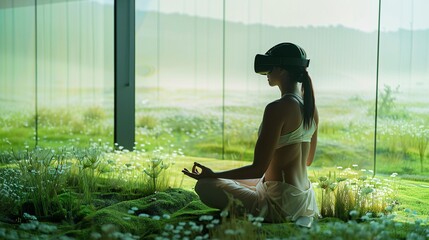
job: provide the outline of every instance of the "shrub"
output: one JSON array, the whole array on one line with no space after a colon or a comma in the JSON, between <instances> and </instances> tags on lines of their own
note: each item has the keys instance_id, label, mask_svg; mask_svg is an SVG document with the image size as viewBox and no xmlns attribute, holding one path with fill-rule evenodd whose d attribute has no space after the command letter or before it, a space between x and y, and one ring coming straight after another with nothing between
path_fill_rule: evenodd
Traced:
<instances>
[{"instance_id":1,"label":"shrub","mask_svg":"<svg viewBox=\"0 0 429 240\"><path fill-rule=\"evenodd\" d=\"M346 168L337 175L337 172L327 174L329 176L322 176L318 178L318 185L321 190L321 200L319 205L320 207L322 216L327 217L335 217L343 220L347 220L351 218L349 214L352 211L356 211L357 216L362 216L368 213L378 214L381 213L385 213L387 208L392 206L394 199L394 193L393 189L395 182L387 179L383 181L377 178L373 178L369 175L373 172L363 169L359 172L350 168ZM396 178L396 174L392 174L392 179Z\"/></svg>"}]
</instances>

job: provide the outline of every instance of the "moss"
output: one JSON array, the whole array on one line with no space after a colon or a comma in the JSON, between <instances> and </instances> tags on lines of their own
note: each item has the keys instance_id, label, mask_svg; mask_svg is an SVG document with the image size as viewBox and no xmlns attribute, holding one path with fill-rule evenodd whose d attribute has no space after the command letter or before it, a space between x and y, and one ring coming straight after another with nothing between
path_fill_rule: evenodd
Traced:
<instances>
[{"instance_id":1,"label":"moss","mask_svg":"<svg viewBox=\"0 0 429 240\"><path fill-rule=\"evenodd\" d=\"M140 236L148 236L161 231L166 222L174 222L196 218L202 214L208 214L215 210L210 209L199 201L195 193L181 189L170 189L164 192L159 192L143 198L128 201L124 201L105 208L101 209L86 217L77 226L88 233L91 231L99 231L102 226L108 224L112 224L116 226L118 231L125 232ZM139 217L140 214L146 214L152 216L160 216L159 220L152 219L151 217ZM168 214L172 218L163 218L163 214ZM134 212L128 213L133 208L137 208Z\"/></svg>"}]
</instances>

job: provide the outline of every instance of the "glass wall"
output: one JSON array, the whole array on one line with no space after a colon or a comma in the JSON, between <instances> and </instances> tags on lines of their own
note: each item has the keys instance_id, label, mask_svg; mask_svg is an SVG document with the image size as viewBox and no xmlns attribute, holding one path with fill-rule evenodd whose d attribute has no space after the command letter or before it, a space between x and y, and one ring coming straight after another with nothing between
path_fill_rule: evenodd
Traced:
<instances>
[{"instance_id":1,"label":"glass wall","mask_svg":"<svg viewBox=\"0 0 429 240\"><path fill-rule=\"evenodd\" d=\"M17 1L8 0L0 2L0 24L2 31L0 38L1 114L0 121L2 122L0 134L2 148L33 146L37 143L42 146L60 146L71 141L73 145L87 144L90 139L113 142L113 1L61 1L39 0L35 6L33 1Z\"/></svg>"},{"instance_id":2,"label":"glass wall","mask_svg":"<svg viewBox=\"0 0 429 240\"><path fill-rule=\"evenodd\" d=\"M377 3L373 1L362 1L354 5L345 4L341 1L332 1L325 3L314 1L241 1L226 1L226 27L225 40L226 46L225 73L225 109L226 149L238 152L232 157L242 159L240 152L246 153L244 159L251 160L258 127L261 121L264 108L266 104L280 97L279 88L270 88L265 77L256 75L253 70L254 54L264 53L273 46L281 42L293 42L304 48L311 61L308 70L312 77L321 121L320 128L320 137L317 160L313 166L349 167L355 164L363 168L372 168L374 118L372 114L368 114L368 109L374 104L375 94L376 54ZM358 11L367 13L365 20L360 17ZM341 12L331 6L340 7Z\"/></svg>"},{"instance_id":3,"label":"glass wall","mask_svg":"<svg viewBox=\"0 0 429 240\"><path fill-rule=\"evenodd\" d=\"M142 1L136 0L136 7L136 140L138 145L148 149L160 147L184 151L186 155L222 158L222 93L223 89L222 68L222 51L223 44L222 23L221 19L223 6L221 1L203 1L199 0L189 1ZM214 16L212 18L201 18L198 14Z\"/></svg>"},{"instance_id":4,"label":"glass wall","mask_svg":"<svg viewBox=\"0 0 429 240\"><path fill-rule=\"evenodd\" d=\"M381 29L379 90L378 113L377 164L381 170L403 174L421 174L426 176L429 172L428 153L427 148L429 140L429 99L427 95L429 91L429 41L428 18L423 9L427 9L429 5L426 1L414 1L397 0L393 1L383 1L383 5L381 17Z\"/></svg>"},{"instance_id":5,"label":"glass wall","mask_svg":"<svg viewBox=\"0 0 429 240\"><path fill-rule=\"evenodd\" d=\"M17 144L30 144L34 145L34 118L35 84L34 77L35 73L34 30L34 7L30 6L13 7L13 1L7 1L0 4L0 71L0 135L0 144L2 148Z\"/></svg>"},{"instance_id":6,"label":"glass wall","mask_svg":"<svg viewBox=\"0 0 429 240\"><path fill-rule=\"evenodd\" d=\"M266 104L280 97L279 89L268 87L266 78L253 73L254 54L265 52L278 42L293 42L303 47L311 61L308 71L312 77L320 116L319 143L315 167L357 167L369 170L373 169L374 151L377 162L377 173L428 174L428 143L429 101L425 94L429 89L429 22L424 11L429 7L425 0L383 2L379 16L378 1L365 0L351 3L340 0L318 1L264 1L154 0L150 1L136 0L136 146L149 150L158 147L178 150L188 156L251 161L258 128ZM85 144L89 139L113 142L113 0L73 1L52 0L26 1L5 0L0 2L0 134L1 148L20 147L37 144L55 146L66 143ZM380 16L380 38L378 39L378 20Z\"/></svg>"},{"instance_id":7,"label":"glass wall","mask_svg":"<svg viewBox=\"0 0 429 240\"><path fill-rule=\"evenodd\" d=\"M217 4L207 1L137 1L137 64L138 102L137 117L137 133L142 141L151 141L151 134L160 139L157 144L172 143L183 146L186 155L243 160L252 160L255 141L265 105L280 97L278 89L269 87L265 77L253 73L254 54L265 52L276 43L290 41L305 48L311 61L309 72L312 77L320 116L319 139L316 167L355 167L372 173L374 165L374 147L376 147L377 171L383 173L417 173L422 167L425 172L426 147L428 140L428 104L424 93L428 90L428 41L429 27L423 10L429 6L423 1L406 1L382 2L380 20L380 40L378 38L379 2L367 0L353 3L337 0L323 1L225 1ZM167 139L160 131L169 131L171 137ZM379 69L376 63L379 49ZM215 117L206 115L210 111ZM377 50L378 39L381 45Z\"/></svg>"},{"instance_id":8,"label":"glass wall","mask_svg":"<svg viewBox=\"0 0 429 240\"><path fill-rule=\"evenodd\" d=\"M137 110L137 134L156 134L151 128L169 129L176 133L171 141L184 146L186 155L251 161L258 128L266 104L280 97L279 89L269 87L265 77L255 74L253 70L254 54L263 53L279 42L293 42L303 47L311 60L309 71L313 79L321 120L318 159L314 166L347 166L358 165L364 168L372 168L374 129L374 116L376 65L378 4L373 1L362 1L354 5L348 5L338 1L330 1L341 7L341 13L329 4L322 4L315 1L298 2L292 1L228 1L215 3L208 1L137 1L137 68L138 102L142 107ZM167 127L162 125L170 120L172 114L174 118ZM364 19L359 15L364 11L369 15ZM315 10L308 8L309 4L316 5ZM216 117L206 115L213 112ZM183 132L177 130L178 125Z\"/></svg>"}]
</instances>

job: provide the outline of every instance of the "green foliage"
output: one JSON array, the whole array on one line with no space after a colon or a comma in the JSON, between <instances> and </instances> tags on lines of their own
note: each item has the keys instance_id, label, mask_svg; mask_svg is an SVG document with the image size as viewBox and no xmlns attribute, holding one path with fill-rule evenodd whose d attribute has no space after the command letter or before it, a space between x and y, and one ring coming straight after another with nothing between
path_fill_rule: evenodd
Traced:
<instances>
[{"instance_id":1,"label":"green foliage","mask_svg":"<svg viewBox=\"0 0 429 240\"><path fill-rule=\"evenodd\" d=\"M4 168L0 168L0 203L1 201L0 208L0 212L5 213L10 213L11 215L18 216L21 210L20 207L21 203L25 200L27 196L26 192L27 188L24 184L24 182L21 176L21 172L17 169L8 167Z\"/></svg>"},{"instance_id":2,"label":"green foliage","mask_svg":"<svg viewBox=\"0 0 429 240\"><path fill-rule=\"evenodd\" d=\"M399 119L403 119L408 117L408 112L402 107L401 107L397 104L395 94L396 96L399 92L399 86L398 86L394 89L392 89L392 87L388 85L384 85L383 92L381 92L379 96L378 113L379 117L384 118Z\"/></svg>"},{"instance_id":3,"label":"green foliage","mask_svg":"<svg viewBox=\"0 0 429 240\"><path fill-rule=\"evenodd\" d=\"M86 108L83 112L83 120L90 123L96 123L101 121L105 119L106 118L106 114L104 109L102 107L98 106L93 106Z\"/></svg>"},{"instance_id":4,"label":"green foliage","mask_svg":"<svg viewBox=\"0 0 429 240\"><path fill-rule=\"evenodd\" d=\"M427 171L425 168L425 160L424 162L429 136L429 131L425 127L427 123L419 119L411 121L397 120L385 119L379 123L379 132L378 136L380 144L377 150L380 161L383 165L385 160L390 163L385 165L392 167L396 167L398 173L411 174L417 174L416 170L420 168L420 173L423 174ZM400 170L397 166L401 166Z\"/></svg>"},{"instance_id":5,"label":"green foliage","mask_svg":"<svg viewBox=\"0 0 429 240\"><path fill-rule=\"evenodd\" d=\"M149 177L146 188L150 193L154 193L160 190L166 189L168 185L168 178L164 175L162 175L169 166L168 160L167 158L168 156L162 154L162 152L158 149L153 152L147 161L148 161L148 168L146 168L142 171Z\"/></svg>"},{"instance_id":6,"label":"green foliage","mask_svg":"<svg viewBox=\"0 0 429 240\"><path fill-rule=\"evenodd\" d=\"M179 212L183 213L187 209L191 208L203 212L211 212L205 206L193 204L197 197L194 193L180 189L170 189L163 192L156 193L137 199L118 203L99 210L88 216L82 221L81 226L86 229L89 226L97 232L103 234L102 228L108 224L118 232L128 232L134 235L142 236L144 238L158 234L162 231L164 224L177 222L188 216L177 214ZM175 215L174 219L170 216Z\"/></svg>"},{"instance_id":7,"label":"green foliage","mask_svg":"<svg viewBox=\"0 0 429 240\"><path fill-rule=\"evenodd\" d=\"M177 182L172 182L166 171L168 167L174 164L174 159L182 153L175 151L166 154L161 147L152 154L137 150L132 153L125 151L115 150L100 142L93 142L86 148L67 147L56 149L43 148L39 147L32 149L28 147L23 151L1 152L5 162L9 163L8 168L0 169L2 175L0 189L1 211L6 216L16 216L25 211L42 218L75 220L83 218L97 203L99 191L115 191L123 195L122 199L128 199L159 191L163 191ZM126 153L127 157L123 158Z\"/></svg>"},{"instance_id":8,"label":"green foliage","mask_svg":"<svg viewBox=\"0 0 429 240\"><path fill-rule=\"evenodd\" d=\"M137 117L136 123L136 127L142 128L153 129L159 124L159 122L157 118L153 116L148 115L145 115Z\"/></svg>"},{"instance_id":9,"label":"green foliage","mask_svg":"<svg viewBox=\"0 0 429 240\"><path fill-rule=\"evenodd\" d=\"M416 130L416 134L414 134L414 140L418 150L420 163L421 172L423 173L424 171L423 162L425 157L425 153L428 145L429 143L429 129L425 128L424 125L420 125Z\"/></svg>"},{"instance_id":10,"label":"green foliage","mask_svg":"<svg viewBox=\"0 0 429 240\"><path fill-rule=\"evenodd\" d=\"M65 176L70 167L66 162L67 154L62 148L58 151L50 149L35 148L31 150L29 149L19 152L13 152L12 154L16 162L19 167L23 183L26 187L25 191L27 191L29 208L38 216L51 216L59 210L59 205L55 204L58 200L58 193L64 188L66 180Z\"/></svg>"},{"instance_id":11,"label":"green foliage","mask_svg":"<svg viewBox=\"0 0 429 240\"><path fill-rule=\"evenodd\" d=\"M372 171L368 171L363 169L359 172L350 168L346 168L337 174L337 172L329 172L328 176L322 176L318 178L318 185L321 190L321 200L319 204L322 216L327 217L335 217L346 221L354 217L360 217L368 213L376 214L385 213L389 209L393 207L393 203L395 199L394 188L396 184L389 179L381 180L377 178L372 178ZM395 173L391 177L393 181L397 174ZM355 216L348 214L353 211Z\"/></svg>"},{"instance_id":12,"label":"green foliage","mask_svg":"<svg viewBox=\"0 0 429 240\"><path fill-rule=\"evenodd\" d=\"M78 191L83 194L83 199L84 203L91 203L93 194L97 189L97 179L98 181L100 171L98 169L99 164L103 161L104 153L97 145L93 145L88 148L80 149L74 149L74 158L77 159L78 169L78 173L75 175L77 182Z\"/></svg>"}]
</instances>

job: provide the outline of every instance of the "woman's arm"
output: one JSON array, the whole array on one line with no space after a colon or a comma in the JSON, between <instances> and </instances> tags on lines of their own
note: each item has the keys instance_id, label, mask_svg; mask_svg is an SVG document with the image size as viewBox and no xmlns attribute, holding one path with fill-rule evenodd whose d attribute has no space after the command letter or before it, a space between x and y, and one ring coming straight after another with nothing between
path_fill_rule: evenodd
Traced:
<instances>
[{"instance_id":1,"label":"woman's arm","mask_svg":"<svg viewBox=\"0 0 429 240\"><path fill-rule=\"evenodd\" d=\"M316 129L311 139L310 146L309 154L306 162L307 166L310 166L312 163L313 162L316 150L317 143L317 139L319 122L319 118L317 108L315 108L314 120L315 120L316 125Z\"/></svg>"},{"instance_id":2,"label":"woman's arm","mask_svg":"<svg viewBox=\"0 0 429 240\"><path fill-rule=\"evenodd\" d=\"M268 167L270 162L273 157L275 150L275 145L277 144L281 131L283 122L280 113L285 112L281 108L285 106L277 102L272 102L265 107L261 130L255 146L254 159L252 164L238 168L219 172L214 172L210 169L200 164L195 163L191 173L186 168L182 172L191 177L198 179L208 177L215 178L238 179L243 179L260 178L265 172ZM201 168L201 172L197 171L196 170L195 166Z\"/></svg>"}]
</instances>

